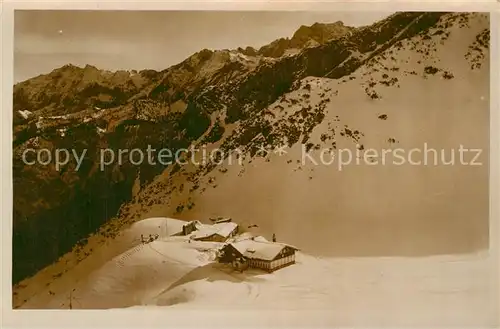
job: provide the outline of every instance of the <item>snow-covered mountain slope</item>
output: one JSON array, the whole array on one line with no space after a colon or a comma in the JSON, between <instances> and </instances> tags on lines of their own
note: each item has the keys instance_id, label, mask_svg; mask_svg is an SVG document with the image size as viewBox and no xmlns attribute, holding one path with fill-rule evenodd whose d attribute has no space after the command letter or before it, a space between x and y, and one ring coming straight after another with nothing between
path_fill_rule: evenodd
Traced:
<instances>
[{"instance_id":1,"label":"snow-covered mountain slope","mask_svg":"<svg viewBox=\"0 0 500 329\"><path fill-rule=\"evenodd\" d=\"M296 264L270 274L256 270L248 270L242 273L213 261L217 243L188 241L185 237L169 237L168 233L183 223L169 218L151 218L139 222L125 232L121 243L113 241L107 246L118 255L106 259L101 256L93 258L101 264L91 272L85 261L76 266L74 270L51 280L48 285L25 303L22 308L66 308L80 309L125 308L163 308L172 317L176 311L191 310L253 310L257 312L295 310L302 314L312 311L328 310L329 316L322 321L327 325L440 325L485 326L494 322L492 278L488 273L494 264L487 253L453 256L439 256L412 259L399 257L341 258L315 257L299 252ZM137 244L137 237L142 234L160 234L160 239L148 244ZM290 318L279 322L294 324L298 319ZM129 249L124 249L124 238L129 237ZM270 317L267 324L277 320Z\"/></svg>"},{"instance_id":2,"label":"snow-covered mountain slope","mask_svg":"<svg viewBox=\"0 0 500 329\"><path fill-rule=\"evenodd\" d=\"M324 325L353 325L376 326L384 325L441 326L451 325L476 326L492 324L495 320L493 306L494 295L489 287L493 279L486 274L491 268L485 254L449 257L439 256L418 259L400 258L372 258L348 259L318 258L299 253L296 264L269 275L258 271L249 271L242 274L213 266L205 266L192 271L181 284L150 301L147 306L168 306L176 310L193 309L249 309L275 312L290 310L300 312L327 310L330 314ZM297 318L282 321L291 325ZM269 322L274 323L271 316Z\"/></svg>"},{"instance_id":3,"label":"snow-covered mountain slope","mask_svg":"<svg viewBox=\"0 0 500 329\"><path fill-rule=\"evenodd\" d=\"M208 99L210 119L207 128L189 142L200 149L230 151L239 149L244 156L240 165L234 155L219 163L171 165L146 185L140 176L134 185L132 201L123 204L116 220L109 221L85 243L14 288L14 306L22 308L68 308L69 292L74 294L73 308L154 307L169 310L224 308L309 309L321 307L332 310L324 325L397 325L479 326L493 323L493 279L490 275L493 260L487 256L488 243L489 55L489 18L483 14L443 14L429 30L395 41L436 16L401 14L335 43L329 43L265 65L238 79L207 87L195 95L200 102ZM211 263L212 252L202 245L187 243L181 239L163 238L137 250L139 235L165 234L166 227L183 223L163 216L203 221L211 217L230 216L248 231L269 238L275 232L278 240L299 246L298 263L271 275L250 271L239 275ZM443 152L448 162L454 150L456 165L393 165L395 148L400 148L407 157L412 149L426 146ZM484 150L475 162L483 165L460 165L459 147ZM158 134L153 120L134 124L152 134L135 137L146 143L157 141ZM293 79L293 87L266 105L272 97L261 92L267 87L278 89ZM340 150L351 150L352 160L339 168ZM147 98L144 114L160 110ZM204 108L189 107L188 123ZM348 51L333 52L337 44L354 46ZM381 158L366 153L388 151L384 165ZM168 79L158 82L158 93L166 91ZM290 324L305 321L299 311L296 318L286 320ZM465 153L464 161L471 163L477 152ZM241 64L245 57L233 54L234 63ZM423 155L415 151L412 161L424 160ZM307 72L322 72L321 76L303 76ZM346 58L335 66L329 60ZM323 154L324 150L332 151L336 158ZM220 96L218 104L209 103ZM342 71L346 75L334 79Z\"/></svg>"},{"instance_id":4,"label":"snow-covered mountain slope","mask_svg":"<svg viewBox=\"0 0 500 329\"><path fill-rule=\"evenodd\" d=\"M28 110L34 114L25 119L20 115L14 123L14 256L13 279L15 283L35 273L68 252L77 244L84 244L89 234L97 233L104 240L114 235L121 226L145 217L149 211L162 216L178 216L181 210L198 207L189 200L188 191L198 186L198 179L207 180L223 168L213 164L195 169L194 175L179 170L179 166L166 166L159 163L135 165L128 160L101 168L100 151L104 148L145 150L150 146L154 149L167 148L173 152L196 145L211 148L222 145L224 150L247 147L253 157L257 148L252 139L261 133L272 147L286 135L289 147L308 143L306 135L315 130L321 130L325 109L333 96L324 97L318 108L307 110L307 97L291 100L294 110L300 105L305 110L285 120L270 120L280 107L273 110L268 107L299 87L299 81L310 76L341 80L361 69L387 49L424 55L428 51L422 44L406 49L401 48L403 42L421 38L427 43L432 39L449 47L445 40L450 33L462 35L471 42L470 33L482 25L484 29L466 54L468 65L475 70L486 61L489 33L486 15L405 12L395 14L370 26L347 30L339 24L302 29L300 39L308 46L296 48L285 56L273 58L245 54L240 48L237 52L202 50L184 61L161 72L145 71L113 75L89 66L82 69L68 65L49 74L16 85L14 99L15 110ZM53 164L28 166L21 160L23 151L30 147L56 149L88 150L78 168L75 160L59 168ZM347 84L356 89L366 89L365 93L351 94L357 102L366 93L374 102L362 101L359 105L383 104L388 100L376 98L373 88ZM393 78L379 82L389 86L395 82ZM424 71L436 73L431 66ZM306 41L310 37L318 43Z\"/></svg>"},{"instance_id":5,"label":"snow-covered mountain slope","mask_svg":"<svg viewBox=\"0 0 500 329\"><path fill-rule=\"evenodd\" d=\"M122 148L141 148L150 144L154 147L167 147L174 150L188 146L210 128L217 127L216 116L211 115L215 108L228 108L228 103L248 103L256 98L277 96L264 93L247 97L235 90L261 85L260 80L279 79L271 68L281 62L281 53L290 47L299 53L308 41L318 40L317 46L323 45L356 29L337 24L315 24L312 28L302 27L299 35L283 40L285 45L263 47L264 54L249 47L236 50L201 50L183 61L160 72L152 70L107 72L88 65L82 68L69 64L44 75L14 85L14 123L13 130L15 203L14 208L14 256L13 282L18 282L59 258L117 214L121 205L130 200L136 179L140 180L140 185L146 185L166 168L162 165L138 167L129 163L97 171L99 149L103 147ZM26 148L43 146L50 150L71 148L88 154L82 166L77 168L71 163L60 170L52 165L42 166L26 166L21 159ZM67 232L68 221L61 217L70 218L71 233ZM232 120L238 120L238 114L233 112Z\"/></svg>"},{"instance_id":6,"label":"snow-covered mountain slope","mask_svg":"<svg viewBox=\"0 0 500 329\"><path fill-rule=\"evenodd\" d=\"M488 52L483 48L480 68L472 65L469 54L488 27L488 19L479 13L465 23L455 15L442 17L442 23L425 34L419 35L387 49L350 75L340 79L309 77L297 83L296 90L286 94L257 116L241 122L219 142L207 147L207 152L216 147L228 152L237 148L249 153L240 166L234 155L224 161L206 174L211 165L193 168L183 164L179 170L181 177L188 174L188 182L167 172L148 188L141 191L141 200L163 200L162 205L154 205L144 210L147 215L176 212L181 218L194 219L220 215L231 216L246 225L258 225L255 231L268 237L273 233L285 241L302 246L307 251L328 256L421 255L466 252L488 247L489 71ZM339 169L339 158L349 159L340 149L349 149L353 160ZM472 164L478 151L464 152L463 161L472 165L460 164L460 146L466 149L483 150ZM407 163L398 165L401 161L392 151L401 148ZM321 153L330 148L337 157L332 162L327 153L321 163ZM447 163L455 152L455 165L443 165L442 152ZM258 152L261 144L270 152L264 157ZM287 146L283 156L275 152L283 145ZM363 160L374 156L365 152L378 152L378 158ZM425 148L437 150L427 153L427 166L425 162ZM383 164L382 153L390 149ZM310 149L308 158L302 148ZM167 190L158 186L174 186ZM358 161L356 152L361 147ZM197 156L202 155L201 145Z\"/></svg>"}]
</instances>

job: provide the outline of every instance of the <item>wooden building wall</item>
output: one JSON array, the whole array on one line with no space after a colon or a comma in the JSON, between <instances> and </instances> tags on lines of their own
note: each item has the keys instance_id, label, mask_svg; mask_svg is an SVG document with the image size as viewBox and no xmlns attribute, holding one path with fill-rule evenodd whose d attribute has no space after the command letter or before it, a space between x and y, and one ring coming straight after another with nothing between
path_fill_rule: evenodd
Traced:
<instances>
[{"instance_id":1,"label":"wooden building wall","mask_svg":"<svg viewBox=\"0 0 500 329\"><path fill-rule=\"evenodd\" d=\"M295 263L295 251L293 248L285 247L276 257L276 258L271 261L269 260L251 259L250 258L248 262L250 267L259 268L271 272Z\"/></svg>"},{"instance_id":2,"label":"wooden building wall","mask_svg":"<svg viewBox=\"0 0 500 329\"><path fill-rule=\"evenodd\" d=\"M239 251L232 246L233 245L227 244L221 251L221 257L219 258L219 262L224 263L230 263L239 258L243 257L239 252Z\"/></svg>"},{"instance_id":3,"label":"wooden building wall","mask_svg":"<svg viewBox=\"0 0 500 329\"><path fill-rule=\"evenodd\" d=\"M295 254L291 254L293 255L289 255L282 258L279 258L274 260L270 263L270 267L271 271L275 271L276 270L295 263Z\"/></svg>"},{"instance_id":4,"label":"wooden building wall","mask_svg":"<svg viewBox=\"0 0 500 329\"><path fill-rule=\"evenodd\" d=\"M277 270L295 263L295 249L288 247L286 247L272 260L253 259L244 257L239 251L230 244L227 244L221 251L221 255L219 258L219 262L224 263L233 263L236 259L241 258L246 258L246 263L249 267L254 268L258 268L270 272Z\"/></svg>"}]
</instances>

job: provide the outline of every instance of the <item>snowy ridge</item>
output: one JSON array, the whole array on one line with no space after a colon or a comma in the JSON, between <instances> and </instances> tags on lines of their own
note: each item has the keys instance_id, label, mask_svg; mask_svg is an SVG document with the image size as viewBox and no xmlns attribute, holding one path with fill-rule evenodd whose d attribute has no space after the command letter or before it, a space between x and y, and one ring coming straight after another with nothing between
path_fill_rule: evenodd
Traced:
<instances>
[{"instance_id":1,"label":"snowy ridge","mask_svg":"<svg viewBox=\"0 0 500 329\"><path fill-rule=\"evenodd\" d=\"M340 325L346 321L350 323L376 325L397 311L398 317L392 317L391 323L402 325L409 323L425 325L430 323L443 325L488 323L492 319L485 317L479 318L472 316L487 306L482 296L489 293L484 269L491 263L486 253L457 256L439 256L412 260L394 257L363 259L339 259L315 257L299 252L296 257L296 264L270 274L256 270L248 270L242 273L215 262L215 251L224 244L220 243L189 241L189 237L163 235L156 241L143 245L134 244L120 254L108 260L102 259L102 265L75 282L64 280L64 276L54 280L41 292L31 298L22 308L67 308L69 290L74 289L73 308L80 308L167 307L171 309L239 309L243 307L258 310L320 310L335 304L329 325ZM156 217L140 221L124 233L128 237L165 232L164 228L169 227L168 233L178 231L186 222L168 218ZM438 309L427 302L430 295L442 307ZM251 235L246 234L235 245L243 245ZM264 237L257 237L260 244L268 243ZM108 248L117 248L121 243L115 242ZM361 313L366 316L355 317Z\"/></svg>"},{"instance_id":2,"label":"snowy ridge","mask_svg":"<svg viewBox=\"0 0 500 329\"><path fill-rule=\"evenodd\" d=\"M241 165L209 164L202 166L170 166L161 173L110 168L109 175L129 173L135 180L131 202L121 205L118 217L105 225L82 246L63 256L55 263L15 287L15 308L68 308L68 295L74 290L72 308L159 308L161 312L204 309L227 309L293 310L295 318L269 319L295 325L304 310L329 309L323 326L462 326L479 327L495 325L493 280L489 270L495 265L488 253L488 174L484 166L399 166L362 164L366 150L423 148L424 142L437 149L450 150L461 144L468 148L489 148L489 84L488 17L483 14L429 14L401 13L363 31L358 30L343 39L304 50L292 57L280 57L293 47L275 48L268 58L270 62L251 73L250 56L234 52L204 50L157 77L133 102L103 112L113 126L128 119L123 136L131 146L138 140L155 141L179 132L158 119L174 105L161 106L173 100L180 105L178 124L203 122L207 129L188 136L198 146L228 150L238 148L245 153ZM196 241L190 238L206 230L217 231L195 220L223 214L232 217L246 232L225 242L240 246L244 254L251 245L262 244L261 257L272 257L276 250L267 242L270 237L301 247L294 264L271 274L252 269L240 273L216 261L218 251L225 243ZM316 165L310 159L320 160L322 150L337 151L341 149L361 151L343 169L336 163ZM191 220L199 230L185 237L179 234ZM427 31L412 17L424 17L424 23L438 21ZM101 113L93 106L80 119ZM180 91L195 88L198 93L183 95ZM109 125L99 138L114 133ZM143 185L147 173L155 178ZM397 42L402 33L412 36ZM328 71L340 78L325 77ZM196 116L207 111L206 118ZM85 68L89 75L96 70ZM268 94L283 87L280 93ZM277 152L283 146L286 153Z\"/></svg>"}]
</instances>

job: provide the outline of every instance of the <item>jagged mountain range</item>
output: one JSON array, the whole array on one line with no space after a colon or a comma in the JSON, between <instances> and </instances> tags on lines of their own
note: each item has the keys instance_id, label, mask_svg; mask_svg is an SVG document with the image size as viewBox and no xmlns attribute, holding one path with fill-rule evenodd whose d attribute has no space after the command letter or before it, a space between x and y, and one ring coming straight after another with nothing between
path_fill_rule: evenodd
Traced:
<instances>
[{"instance_id":1,"label":"jagged mountain range","mask_svg":"<svg viewBox=\"0 0 500 329\"><path fill-rule=\"evenodd\" d=\"M203 207L193 197L208 188L217 189L214 176L224 175L226 169L213 162L194 168L182 168L178 165L149 164L135 165L125 159L124 163L115 163L99 171L99 150L104 148L119 149L147 149L149 144L155 149L167 148L174 150L196 146L219 147L228 152L236 147L244 150L248 169L259 161L258 147L263 145L270 149L285 145L291 148L303 144L312 150L320 143L336 149L343 139L361 145L367 132L344 124L341 128L330 126L337 118L329 118L333 112L329 104L339 93L328 81L336 83L357 83L367 102L385 101L378 86L400 88L399 55L408 51L421 57L420 72L408 69L404 74L429 79L440 76L443 81L454 80L453 72L436 64L433 48L446 47L452 33L471 35L467 50L462 56L467 70L473 72L485 70L489 37L488 19L478 14L465 14L406 12L392 15L369 26L358 28L347 27L340 22L302 27L289 39L280 39L257 50L249 47L232 50L202 50L178 64L159 72L153 70L108 72L89 65L83 68L67 65L52 72L14 85L14 230L13 279L15 283L35 273L71 250L83 250L89 234L106 239L112 238L123 225L142 218L152 208L162 206L158 211L181 217L203 216ZM22 152L30 147L38 148L88 150L79 171L75 171L76 163L71 161L59 171L53 166L26 166L21 159ZM375 73L371 71L360 77L355 76L375 66L377 62L394 63L392 67L385 65ZM209 211L228 211L224 204L214 202L217 206ZM399 136L385 136L384 141L399 142ZM318 126L327 129L314 139ZM376 121L384 121L385 110L380 112ZM218 197L239 192L231 188ZM87 256L93 250L86 250L81 257ZM297 113L287 110L299 106ZM295 99L288 96L294 93L300 93ZM481 240L472 249L485 242Z\"/></svg>"}]
</instances>

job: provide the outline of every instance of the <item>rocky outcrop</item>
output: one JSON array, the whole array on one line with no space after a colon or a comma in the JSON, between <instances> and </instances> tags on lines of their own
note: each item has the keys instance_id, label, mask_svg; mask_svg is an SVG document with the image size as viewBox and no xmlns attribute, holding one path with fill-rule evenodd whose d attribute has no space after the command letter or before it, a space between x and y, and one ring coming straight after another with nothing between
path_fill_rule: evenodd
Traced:
<instances>
[{"instance_id":1,"label":"rocky outcrop","mask_svg":"<svg viewBox=\"0 0 500 329\"><path fill-rule=\"evenodd\" d=\"M268 45L263 46L258 50L257 54L267 57L279 58L285 54L287 50L296 49L300 50L306 48L317 45L321 45L333 40L338 39L353 32L356 28L344 26L342 22L339 21L331 24L326 24L316 23L311 26L301 26L294 34L291 38L282 38L274 41Z\"/></svg>"}]
</instances>

